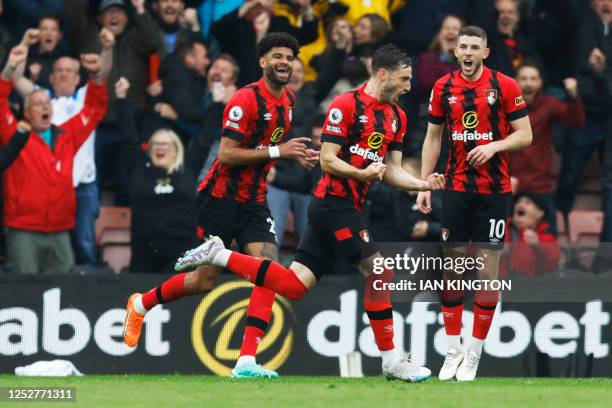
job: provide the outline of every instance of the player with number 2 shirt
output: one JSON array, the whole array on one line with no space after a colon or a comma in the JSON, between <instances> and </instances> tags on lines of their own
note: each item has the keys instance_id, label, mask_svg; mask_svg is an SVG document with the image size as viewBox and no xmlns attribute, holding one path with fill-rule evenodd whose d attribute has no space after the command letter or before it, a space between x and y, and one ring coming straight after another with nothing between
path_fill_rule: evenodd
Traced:
<instances>
[{"instance_id":1,"label":"player with number 2 shirt","mask_svg":"<svg viewBox=\"0 0 612 408\"><path fill-rule=\"evenodd\" d=\"M270 33L258 43L259 63L264 73L260 80L237 91L228 102L223 115L222 134L218 156L198 190L197 218L198 236L217 235L229 247L234 239L244 253L264 259L279 261L274 224L266 199L266 174L278 158L294 159L307 168L312 168L318 162L318 153L306 147L307 138L300 137L284 142L291 125L292 113L295 108L295 96L285 85L289 82L299 47L297 40L287 33ZM139 339L144 314L156 305L173 301L188 295L203 293L210 290L222 268L210 265L193 271L176 274L159 286L143 294L133 294L128 302L124 341L133 347ZM254 287L246 313L247 319L240 356L235 367L230 374L232 378L265 378L278 377L277 373L256 363L255 357L258 346L271 318L275 292L261 287Z\"/></svg>"}]
</instances>

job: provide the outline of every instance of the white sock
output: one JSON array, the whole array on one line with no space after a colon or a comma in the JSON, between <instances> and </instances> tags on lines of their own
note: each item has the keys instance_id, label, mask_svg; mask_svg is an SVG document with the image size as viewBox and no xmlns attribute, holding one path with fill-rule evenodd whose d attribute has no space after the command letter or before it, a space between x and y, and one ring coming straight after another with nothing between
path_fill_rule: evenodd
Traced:
<instances>
[{"instance_id":1,"label":"white sock","mask_svg":"<svg viewBox=\"0 0 612 408\"><path fill-rule=\"evenodd\" d=\"M247 363L256 363L256 359L255 356L245 355L242 356L241 355L237 361L236 366L237 367L238 367Z\"/></svg>"},{"instance_id":2,"label":"white sock","mask_svg":"<svg viewBox=\"0 0 612 408\"><path fill-rule=\"evenodd\" d=\"M136 312L142 315L144 315L147 313L147 309L144 306L142 302L142 295L141 295L136 298L135 298L133 302L133 306Z\"/></svg>"},{"instance_id":3,"label":"white sock","mask_svg":"<svg viewBox=\"0 0 612 408\"><path fill-rule=\"evenodd\" d=\"M224 248L224 249L219 250L215 255L213 259L213 264L222 267L227 267L227 264L232 251Z\"/></svg>"},{"instance_id":4,"label":"white sock","mask_svg":"<svg viewBox=\"0 0 612 408\"><path fill-rule=\"evenodd\" d=\"M482 352L483 347L485 340L479 339L472 337L470 341L468 346L468 350L475 352L476 354L480 356Z\"/></svg>"},{"instance_id":5,"label":"white sock","mask_svg":"<svg viewBox=\"0 0 612 408\"><path fill-rule=\"evenodd\" d=\"M397 350L398 349L391 349L393 350L380 351L382 359L382 362L383 366L388 367L393 367L400 359L400 355Z\"/></svg>"},{"instance_id":6,"label":"white sock","mask_svg":"<svg viewBox=\"0 0 612 408\"><path fill-rule=\"evenodd\" d=\"M462 350L461 343L461 336L459 335L450 335L446 334L447 340L447 345L449 349L453 348L460 351Z\"/></svg>"}]
</instances>

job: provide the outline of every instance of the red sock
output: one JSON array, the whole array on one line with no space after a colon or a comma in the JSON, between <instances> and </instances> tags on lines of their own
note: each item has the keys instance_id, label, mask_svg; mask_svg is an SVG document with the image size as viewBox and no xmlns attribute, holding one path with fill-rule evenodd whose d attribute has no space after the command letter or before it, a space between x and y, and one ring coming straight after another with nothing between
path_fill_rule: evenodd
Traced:
<instances>
[{"instance_id":1,"label":"red sock","mask_svg":"<svg viewBox=\"0 0 612 408\"><path fill-rule=\"evenodd\" d=\"M301 298L308 290L295 274L293 270L284 267L278 263L270 260L265 260L242 254L236 252L232 252L227 263L227 268L232 272L243 277L256 285L267 288L289 299L295 300Z\"/></svg>"},{"instance_id":2,"label":"red sock","mask_svg":"<svg viewBox=\"0 0 612 408\"><path fill-rule=\"evenodd\" d=\"M365 309L368 316L378 349L381 351L386 351L394 349L393 336L394 338L393 322L392 307L390 303L378 302L372 302L365 300L364 305Z\"/></svg>"},{"instance_id":3,"label":"red sock","mask_svg":"<svg viewBox=\"0 0 612 408\"><path fill-rule=\"evenodd\" d=\"M393 277L393 270L385 270L382 275L373 274L365 278L364 307L368 316L378 349L381 351L386 351L394 349L393 336L394 338L392 307L390 300L390 294L389 290L375 290L373 286L376 280L380 280L384 282L390 282Z\"/></svg>"},{"instance_id":4,"label":"red sock","mask_svg":"<svg viewBox=\"0 0 612 408\"><path fill-rule=\"evenodd\" d=\"M248 355L249 356L255 356L259 345L272 316L272 306L274 302L275 293L272 291L263 287L255 286L250 298L247 310L247 320L241 349L240 356Z\"/></svg>"},{"instance_id":5,"label":"red sock","mask_svg":"<svg viewBox=\"0 0 612 408\"><path fill-rule=\"evenodd\" d=\"M158 286L146 292L142 296L142 302L144 307L149 310L158 304L162 304L176 300L186 295L184 284L184 281L187 273L180 273L173 276Z\"/></svg>"},{"instance_id":6,"label":"red sock","mask_svg":"<svg viewBox=\"0 0 612 408\"><path fill-rule=\"evenodd\" d=\"M446 335L461 335L463 304L463 291L457 290L449 290L447 291L443 291L441 295L441 308L443 315L443 317Z\"/></svg>"},{"instance_id":7,"label":"red sock","mask_svg":"<svg viewBox=\"0 0 612 408\"><path fill-rule=\"evenodd\" d=\"M478 339L485 340L489 331L498 301L499 297L498 291L486 290L478 290L475 295L474 306L474 310L473 331L472 336Z\"/></svg>"}]
</instances>

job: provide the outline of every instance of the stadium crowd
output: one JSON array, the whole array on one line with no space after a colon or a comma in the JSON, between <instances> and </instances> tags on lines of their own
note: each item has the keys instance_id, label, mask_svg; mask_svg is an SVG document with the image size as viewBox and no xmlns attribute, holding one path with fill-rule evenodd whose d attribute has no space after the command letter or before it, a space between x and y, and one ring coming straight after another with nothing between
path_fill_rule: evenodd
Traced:
<instances>
[{"instance_id":1,"label":"stadium crowd","mask_svg":"<svg viewBox=\"0 0 612 408\"><path fill-rule=\"evenodd\" d=\"M75 265L99 265L95 227L101 205L131 207L131 272L170 273L176 256L197 243L194 214L197 184L203 179L218 151L223 110L234 91L260 78L256 44L267 32L284 31L296 36L301 46L289 86L297 97L290 137L310 137L313 149L320 147L321 128L330 99L368 79L372 53L377 45L391 42L407 50L416 68L411 91L399 101L408 117L403 166L418 175L430 91L437 78L458 68L452 51L460 28L469 23L486 29L491 53L485 65L517 79L526 100L534 136L532 146L512 154L510 165L515 199L506 240L516 242L504 272L532 276L554 270L561 257L556 237L559 223L565 225L571 211L579 207L603 211L602 243L612 239L612 0L225 0L0 0L0 135L5 271L29 274L72 271ZM370 190L367 206L374 241L440 241L440 196L432 195L433 213L425 216L416 211L415 194L400 192L380 183ZM310 191L321 173L319 168L307 172L294 161L279 160L268 175L268 197L280 247L295 245L295 240L283 241L286 229L303 233ZM443 153L436 170L443 172L446 157ZM588 177L601 179L587 184ZM598 161L590 160L597 151Z\"/></svg>"}]
</instances>

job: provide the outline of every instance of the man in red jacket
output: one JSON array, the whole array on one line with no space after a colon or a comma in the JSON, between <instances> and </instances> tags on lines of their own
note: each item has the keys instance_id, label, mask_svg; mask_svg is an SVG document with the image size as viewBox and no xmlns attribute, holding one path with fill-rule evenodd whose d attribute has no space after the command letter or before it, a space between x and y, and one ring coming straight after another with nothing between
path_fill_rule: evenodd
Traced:
<instances>
[{"instance_id":1,"label":"man in red jacket","mask_svg":"<svg viewBox=\"0 0 612 408\"><path fill-rule=\"evenodd\" d=\"M7 267L11 272L25 273L54 272L67 273L74 263L68 230L74 228L76 200L72 179L74 155L104 116L107 108L107 94L105 84L108 67L97 54L81 54L81 64L90 74L84 107L79 114L58 127L51 125L52 109L49 97L44 91L34 91L25 100L25 118L32 128L28 141L13 164L4 174L4 224L7 228ZM15 132L18 123L8 105L8 98L12 88L11 78L27 57L27 47L17 46L11 50L0 79L0 145L7 144Z\"/></svg>"},{"instance_id":2,"label":"man in red jacket","mask_svg":"<svg viewBox=\"0 0 612 408\"><path fill-rule=\"evenodd\" d=\"M516 198L513 215L508 222L508 232L506 236L506 255L500 269L500 276L504 277L511 273L524 275L530 277L551 272L557 268L560 257L560 250L555 236L547 231L549 225L544 221L547 210L547 205L541 197L534 193L519 193Z\"/></svg>"},{"instance_id":3,"label":"man in red jacket","mask_svg":"<svg viewBox=\"0 0 612 408\"><path fill-rule=\"evenodd\" d=\"M513 192L527 192L537 194L546 205L546 220L550 227L551 232L556 233L555 222L556 208L553 190L555 177L552 170L552 128L554 123L558 122L570 127L583 127L585 123L585 116L583 102L578 96L576 79L570 78L565 78L564 83L568 96L567 102L563 102L551 96L543 95L543 83L539 69L535 64L525 63L518 69L516 79L522 91L526 102L533 133L533 140L531 145L510 155L510 170Z\"/></svg>"}]
</instances>

